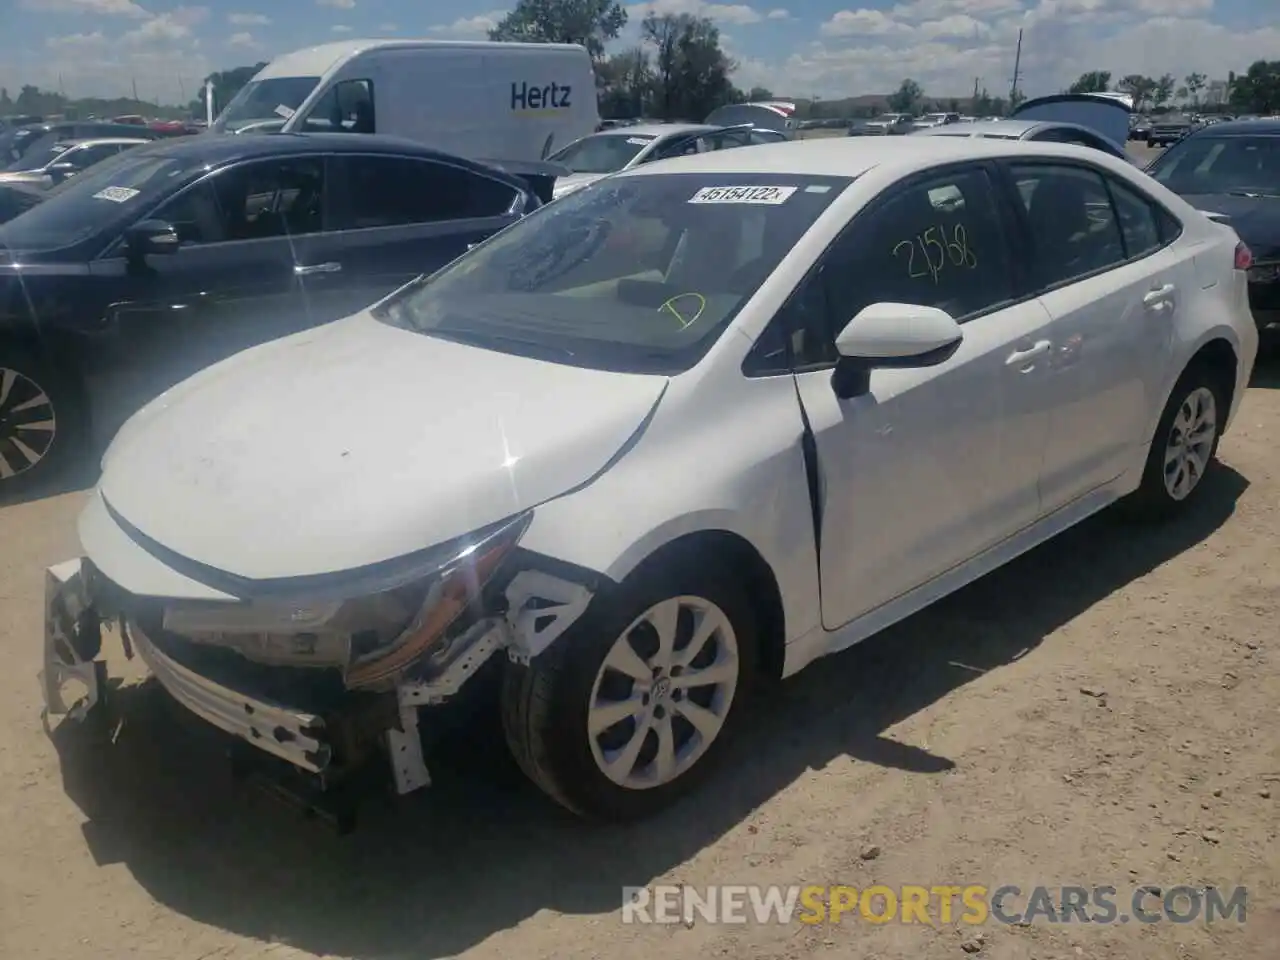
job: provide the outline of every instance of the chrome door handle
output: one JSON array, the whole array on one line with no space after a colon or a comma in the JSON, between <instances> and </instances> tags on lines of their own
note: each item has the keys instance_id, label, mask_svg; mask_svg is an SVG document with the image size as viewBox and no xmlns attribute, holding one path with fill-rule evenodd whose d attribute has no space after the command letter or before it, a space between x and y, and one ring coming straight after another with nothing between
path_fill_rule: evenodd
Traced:
<instances>
[{"instance_id":1,"label":"chrome door handle","mask_svg":"<svg viewBox=\"0 0 1280 960\"><path fill-rule=\"evenodd\" d=\"M1151 290L1143 298L1144 305L1150 308L1158 308L1162 307L1170 301L1176 291L1176 287L1172 284L1166 284Z\"/></svg>"},{"instance_id":2,"label":"chrome door handle","mask_svg":"<svg viewBox=\"0 0 1280 960\"><path fill-rule=\"evenodd\" d=\"M1047 340L1040 340L1027 349L1015 351L1006 358L1006 366L1016 366L1024 364L1037 357L1050 352L1053 344Z\"/></svg>"},{"instance_id":3,"label":"chrome door handle","mask_svg":"<svg viewBox=\"0 0 1280 960\"><path fill-rule=\"evenodd\" d=\"M301 277L319 274L331 274L341 272L342 268L341 264L337 262L328 262L324 263L311 265L294 265L294 271L295 275Z\"/></svg>"}]
</instances>

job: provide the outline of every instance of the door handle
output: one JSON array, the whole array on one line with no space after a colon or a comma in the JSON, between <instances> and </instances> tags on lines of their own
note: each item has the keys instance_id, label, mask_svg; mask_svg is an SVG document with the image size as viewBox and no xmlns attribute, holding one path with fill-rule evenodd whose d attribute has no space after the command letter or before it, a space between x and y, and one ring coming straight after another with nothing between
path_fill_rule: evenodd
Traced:
<instances>
[{"instance_id":1,"label":"door handle","mask_svg":"<svg viewBox=\"0 0 1280 960\"><path fill-rule=\"evenodd\" d=\"M331 274L341 272L342 268L341 264L337 262L327 262L325 263L310 265L294 265L294 271L295 275L301 277L309 276L319 274Z\"/></svg>"},{"instance_id":2,"label":"door handle","mask_svg":"<svg viewBox=\"0 0 1280 960\"><path fill-rule=\"evenodd\" d=\"M1024 364L1039 356L1049 353L1052 348L1052 343L1047 340L1040 340L1025 350L1018 350L1010 354L1006 360L1006 366L1016 366Z\"/></svg>"},{"instance_id":3,"label":"door handle","mask_svg":"<svg viewBox=\"0 0 1280 960\"><path fill-rule=\"evenodd\" d=\"M1144 296L1143 300L1144 306L1151 308L1161 308L1169 302L1176 291L1176 287L1172 284L1166 284L1153 289Z\"/></svg>"}]
</instances>

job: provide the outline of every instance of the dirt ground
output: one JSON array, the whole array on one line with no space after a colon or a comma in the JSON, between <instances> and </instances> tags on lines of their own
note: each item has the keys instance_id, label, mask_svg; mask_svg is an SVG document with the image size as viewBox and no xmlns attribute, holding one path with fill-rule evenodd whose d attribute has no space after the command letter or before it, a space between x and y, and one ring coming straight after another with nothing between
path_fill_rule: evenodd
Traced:
<instances>
[{"instance_id":1,"label":"dirt ground","mask_svg":"<svg viewBox=\"0 0 1280 960\"><path fill-rule=\"evenodd\" d=\"M43 732L37 687L43 567L75 553L74 519L82 492L0 509L0 761L0 957L18 960L191 960L304 957L416 960L436 958L733 958L916 960L976 955L997 960L1249 960L1276 957L1280 886L1280 645L1274 625L1280 610L1280 462L1273 425L1280 422L1280 372L1273 363L1256 377L1199 509L1176 524L1148 531L1101 515L923 614L796 678L760 707L726 765L700 794L654 821L624 829L587 828L569 819L522 781L500 755L457 757L440 765L432 792L374 807L355 835L344 838L232 783L209 745L192 735L153 685L127 688L121 699L126 720L114 742L95 747L78 731ZM1246 923L986 926L920 926L847 921L839 926L630 926L620 923L621 886L652 884L983 884L1116 886L1121 906L1139 883L1249 888Z\"/></svg>"}]
</instances>

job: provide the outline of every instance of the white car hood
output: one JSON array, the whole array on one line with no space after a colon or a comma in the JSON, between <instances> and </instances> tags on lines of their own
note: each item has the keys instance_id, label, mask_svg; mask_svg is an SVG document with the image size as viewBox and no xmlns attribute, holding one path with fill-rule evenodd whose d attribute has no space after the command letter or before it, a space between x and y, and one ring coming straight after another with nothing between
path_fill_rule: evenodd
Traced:
<instances>
[{"instance_id":1,"label":"white car hood","mask_svg":"<svg viewBox=\"0 0 1280 960\"><path fill-rule=\"evenodd\" d=\"M556 497L594 477L642 425L664 392L667 378L589 370L455 344L385 325L366 313L251 349L203 371L154 400L125 424L105 459L99 491L112 510L146 537L186 558L241 578L272 579L345 571L417 552Z\"/></svg>"},{"instance_id":2,"label":"white car hood","mask_svg":"<svg viewBox=\"0 0 1280 960\"><path fill-rule=\"evenodd\" d=\"M597 181L606 175L589 173L575 173L558 179L553 189L554 198L559 198Z\"/></svg>"}]
</instances>

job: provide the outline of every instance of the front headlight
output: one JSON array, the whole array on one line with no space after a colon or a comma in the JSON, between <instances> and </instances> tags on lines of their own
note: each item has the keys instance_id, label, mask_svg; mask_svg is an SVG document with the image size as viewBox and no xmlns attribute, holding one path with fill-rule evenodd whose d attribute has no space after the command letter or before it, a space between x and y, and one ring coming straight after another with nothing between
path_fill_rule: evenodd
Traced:
<instances>
[{"instance_id":1,"label":"front headlight","mask_svg":"<svg viewBox=\"0 0 1280 960\"><path fill-rule=\"evenodd\" d=\"M343 583L335 598L291 602L287 600L256 600L241 604L181 604L165 608L163 629L199 642L228 646L252 656L241 638L253 638L252 648L274 637L286 642L278 646L288 647L305 637L341 637L345 642L345 679L348 687L372 687L394 677L437 648L459 622L480 611L477 603L486 585L517 546L533 515L524 513L404 562L354 576ZM316 643L302 645L314 651Z\"/></svg>"}]
</instances>

